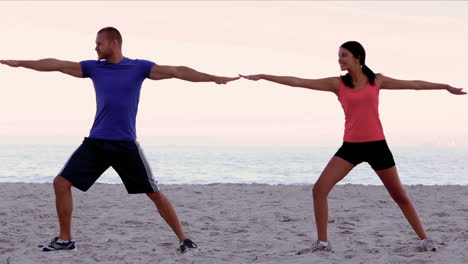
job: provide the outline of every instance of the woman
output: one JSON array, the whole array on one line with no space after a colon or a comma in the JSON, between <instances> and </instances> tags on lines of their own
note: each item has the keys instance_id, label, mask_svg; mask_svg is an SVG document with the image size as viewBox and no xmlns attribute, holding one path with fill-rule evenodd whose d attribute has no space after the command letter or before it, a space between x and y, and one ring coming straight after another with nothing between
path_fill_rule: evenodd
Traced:
<instances>
[{"instance_id":1,"label":"woman","mask_svg":"<svg viewBox=\"0 0 468 264\"><path fill-rule=\"evenodd\" d=\"M392 155L386 143L378 111L379 93L380 89L446 90L451 93L457 95L467 94L460 88L455 88L445 84L440 84L421 81L406 81L393 79L379 74L375 74L365 64L366 55L363 46L355 41L349 41L339 47L339 64L342 71L347 71L347 75L320 79L304 79L293 77L267 75L263 74L244 76L240 77L255 81L263 79L285 85L335 93L343 108L345 115L345 128L343 144L329 162L314 185L313 190L314 210L318 235L318 239L309 248L299 251L298 254L316 251L331 251L332 247L328 242L327 232L328 214L328 207L327 196L336 183L342 179L357 165L362 162L368 162L382 181L391 196L401 209L406 218L420 239L422 248L429 251L435 251L437 246L433 239L427 236L412 203L401 184Z\"/></svg>"}]
</instances>

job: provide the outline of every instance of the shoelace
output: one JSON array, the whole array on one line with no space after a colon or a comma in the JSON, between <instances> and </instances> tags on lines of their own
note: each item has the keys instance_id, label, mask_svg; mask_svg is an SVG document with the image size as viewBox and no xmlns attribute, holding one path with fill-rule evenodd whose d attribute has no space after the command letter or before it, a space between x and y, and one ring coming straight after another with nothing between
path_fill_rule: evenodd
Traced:
<instances>
[{"instance_id":1,"label":"shoelace","mask_svg":"<svg viewBox=\"0 0 468 264\"><path fill-rule=\"evenodd\" d=\"M432 239L428 238L429 239L424 239L422 244L428 249L434 249L436 248L436 244L435 243Z\"/></svg>"},{"instance_id":2,"label":"shoelace","mask_svg":"<svg viewBox=\"0 0 468 264\"><path fill-rule=\"evenodd\" d=\"M319 249L321 246L320 242L318 241L320 240L315 240L312 244L312 249Z\"/></svg>"}]
</instances>

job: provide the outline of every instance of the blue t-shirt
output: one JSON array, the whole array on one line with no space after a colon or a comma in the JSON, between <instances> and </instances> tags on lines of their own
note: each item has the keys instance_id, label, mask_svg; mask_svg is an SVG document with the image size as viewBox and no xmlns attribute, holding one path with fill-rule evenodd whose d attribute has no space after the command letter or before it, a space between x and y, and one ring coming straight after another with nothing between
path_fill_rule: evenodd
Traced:
<instances>
[{"instance_id":1,"label":"blue t-shirt","mask_svg":"<svg viewBox=\"0 0 468 264\"><path fill-rule=\"evenodd\" d=\"M105 61L89 60L80 62L83 74L83 78L91 78L93 82L96 96L97 108L95 119L90 134L90 138L113 140L136 140L136 118L141 87L144 79L149 77L150 72L155 63L147 60L133 60L124 57L121 62L114 64Z\"/></svg>"}]
</instances>

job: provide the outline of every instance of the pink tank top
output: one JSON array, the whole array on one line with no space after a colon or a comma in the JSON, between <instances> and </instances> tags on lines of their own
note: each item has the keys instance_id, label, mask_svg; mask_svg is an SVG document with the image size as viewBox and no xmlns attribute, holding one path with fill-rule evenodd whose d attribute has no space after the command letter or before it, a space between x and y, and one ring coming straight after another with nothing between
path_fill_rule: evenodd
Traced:
<instances>
[{"instance_id":1,"label":"pink tank top","mask_svg":"<svg viewBox=\"0 0 468 264\"><path fill-rule=\"evenodd\" d=\"M379 116L378 108L379 98L379 88L376 81L372 86L369 82L362 88L357 90L353 88L347 87L340 79L340 84L338 94L338 98L343 108L345 115L345 121L344 142L366 142L384 140L385 138Z\"/></svg>"}]
</instances>

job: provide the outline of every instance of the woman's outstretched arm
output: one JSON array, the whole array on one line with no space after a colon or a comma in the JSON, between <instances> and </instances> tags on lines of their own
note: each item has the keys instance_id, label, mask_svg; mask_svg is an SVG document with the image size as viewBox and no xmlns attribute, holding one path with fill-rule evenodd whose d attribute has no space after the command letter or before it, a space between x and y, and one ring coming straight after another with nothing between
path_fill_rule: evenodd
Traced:
<instances>
[{"instance_id":1,"label":"woman's outstretched arm","mask_svg":"<svg viewBox=\"0 0 468 264\"><path fill-rule=\"evenodd\" d=\"M424 90L446 90L451 93L457 95L464 95L467 93L463 91L463 88L456 88L451 86L447 84L434 83L430 82L415 80L410 81L408 80L399 80L384 76L379 74L376 78L380 84L380 88L383 89L395 90L400 89Z\"/></svg>"}]
</instances>

